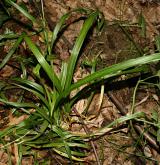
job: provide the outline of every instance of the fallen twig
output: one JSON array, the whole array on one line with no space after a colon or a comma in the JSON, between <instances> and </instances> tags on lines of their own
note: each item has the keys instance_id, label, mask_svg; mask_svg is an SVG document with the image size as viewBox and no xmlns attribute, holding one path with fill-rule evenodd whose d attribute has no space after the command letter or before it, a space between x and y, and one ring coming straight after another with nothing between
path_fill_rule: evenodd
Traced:
<instances>
[{"instance_id":1,"label":"fallen twig","mask_svg":"<svg viewBox=\"0 0 160 165\"><path fill-rule=\"evenodd\" d=\"M144 134L143 135L147 142L148 140L149 144L151 144L154 149L158 152L160 152L160 150L159 146L156 141L156 139L146 132L144 132L144 131L139 125L135 124L133 124L134 129L140 134ZM108 95L111 100L120 112L122 115L126 115L128 111L125 107L124 109L124 107L112 92L108 92Z\"/></svg>"},{"instance_id":2,"label":"fallen twig","mask_svg":"<svg viewBox=\"0 0 160 165\"><path fill-rule=\"evenodd\" d=\"M84 122L81 116L75 107L73 107L72 111L73 109L73 111L78 117L87 135L90 135L91 133L89 129L85 123ZM101 165L98 155L96 150L95 145L92 138L91 140L90 138L90 143L93 149L94 153L97 163L97 165Z\"/></svg>"}]
</instances>

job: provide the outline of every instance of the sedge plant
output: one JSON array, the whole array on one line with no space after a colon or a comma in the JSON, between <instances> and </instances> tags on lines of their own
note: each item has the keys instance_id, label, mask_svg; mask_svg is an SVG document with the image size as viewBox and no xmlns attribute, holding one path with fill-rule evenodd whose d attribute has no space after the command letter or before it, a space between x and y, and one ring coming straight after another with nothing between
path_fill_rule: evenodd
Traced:
<instances>
[{"instance_id":1,"label":"sedge plant","mask_svg":"<svg viewBox=\"0 0 160 165\"><path fill-rule=\"evenodd\" d=\"M45 51L41 50L31 39L31 36L26 33L22 33L19 37L18 35L14 45L6 56L2 61L0 65L0 70L4 67L21 43L24 41L31 52L31 56L33 55L36 60L35 66L33 70L33 73L37 78L33 81L29 79L27 74L19 78L11 78L8 86L4 81L1 86L1 92L9 88L20 88L32 93L39 100L37 103L31 102L26 102L22 97L16 102L11 102L1 93L0 101L1 102L9 107L13 107L17 110L24 110L24 112L28 114L28 118L16 125L12 125L0 132L0 138L2 139L4 148L13 143L16 143L19 147L19 158L21 161L23 154L33 147L40 149L45 148L49 148L60 155L70 159L70 160L83 161L82 157L86 156L84 150L88 150L90 147L86 142L87 139L105 134L109 129L118 124L134 119L144 117L144 113L140 112L125 116L114 121L110 124L92 134L88 135L75 134L62 127L64 116L67 116L72 110L78 98L81 96L80 91L72 97L71 92L80 88L85 85L85 88L90 88L90 85L109 78L125 74L131 74L137 72L146 72L146 64L160 60L160 53L156 53L148 56L144 56L119 63L95 72L80 80L74 83L73 78L79 54L85 39L90 29L97 23L99 28L103 24L103 20L99 11L95 11L83 9L77 9L62 16L56 25L52 33L51 40L48 36L48 32L45 28L45 23L43 22L39 31L43 32L44 40L47 42ZM75 42L68 61L62 62L61 71L58 75L54 70L54 65L48 56L53 56L52 51L56 41L58 40L60 34L67 26L66 22L73 12L80 12L86 15L83 25ZM7 0L7 2L18 10L34 24L37 24L36 19L20 6L11 0ZM45 73L45 78L49 80L52 83L48 85L41 74L41 70ZM4 142L6 137L12 137L10 142ZM25 68L22 64L22 69L23 73L27 73ZM42 16L44 22L43 14L42 15Z\"/></svg>"}]
</instances>

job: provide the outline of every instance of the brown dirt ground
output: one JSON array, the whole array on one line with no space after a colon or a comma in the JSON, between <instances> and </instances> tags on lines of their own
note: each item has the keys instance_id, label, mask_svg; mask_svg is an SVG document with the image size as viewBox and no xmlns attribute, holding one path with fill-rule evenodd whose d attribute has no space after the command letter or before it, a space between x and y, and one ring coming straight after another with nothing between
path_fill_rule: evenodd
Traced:
<instances>
[{"instance_id":1,"label":"brown dirt ground","mask_svg":"<svg viewBox=\"0 0 160 165\"><path fill-rule=\"evenodd\" d=\"M155 0L96 0L98 1L90 0L44 0L45 14L50 29L53 29L58 19L65 13L77 7L83 7L93 9L99 9L103 14L106 20L106 24L101 33L93 32L92 36L88 38L87 44L83 47L83 52L79 61L73 81L77 81L91 72L79 64L86 60L90 61L96 58L98 58L97 69L102 69L102 68L130 58L134 58L141 55L140 51L134 46L133 42L128 39L117 23L122 22L132 24L136 23L141 12L142 12L147 24L147 32L145 37L142 37L138 28L131 27L126 30L131 34L133 39L143 50L147 47L146 54L154 52L154 37L159 34L160 14L160 3ZM155 149L144 140L144 143L139 144L137 140L141 137L135 132L131 134L128 125L126 125L94 141L94 142L101 164L108 165L120 165L122 164L129 165L133 164L138 165L147 165L156 164L156 161L160 162L160 155ZM112 99L110 99L108 91L112 93L125 109L130 110L133 92L133 87L135 86L135 82L126 84L126 83L119 86L119 87L113 84L110 91L107 86L103 97L103 101L100 103L100 89L94 96L84 122L88 127L88 129L92 132L99 128L103 127L122 115ZM82 21L72 24L71 24L63 34L54 51L59 55L59 60L67 60L69 56L69 50L71 49L77 35L83 22ZM150 90L140 89L136 99L136 111L143 111L150 116L153 109L160 110L157 102L158 96L154 90ZM41 159L47 156L54 157L56 158L51 160L50 164L68 164L67 160L60 157L49 152L39 151ZM11 61L10 65L6 65L0 72L0 78L3 79L19 73L18 70L13 70L11 65L15 63ZM12 117L5 119L7 121L1 121L2 118L6 118L7 116L4 117L4 111L0 109L0 120L1 128L5 126L4 122L9 123L17 123L23 120L25 117L16 119ZM82 115L87 104L87 99L81 99L75 106L79 113ZM69 129L74 132L85 132L82 126L76 123L77 118L72 117L73 124ZM93 165L97 163L92 149L89 154L85 159L87 165ZM16 32L24 31L22 27L18 27L10 22L4 26ZM4 165L7 164L7 155L4 151L0 151L0 164ZM15 145L10 149L12 153L13 165L16 161L17 146ZM17 2L24 1L32 13L37 14L33 4L29 4L28 0L20 0ZM29 165L34 163L31 157L23 159L23 165L27 164ZM8 46L3 50L5 55L10 46ZM127 77L120 77L117 81L125 80ZM39 43L39 38L32 38L35 42ZM26 21L23 17L19 16L24 22ZM16 98L10 98L12 101ZM25 52L26 56L29 52Z\"/></svg>"}]
</instances>

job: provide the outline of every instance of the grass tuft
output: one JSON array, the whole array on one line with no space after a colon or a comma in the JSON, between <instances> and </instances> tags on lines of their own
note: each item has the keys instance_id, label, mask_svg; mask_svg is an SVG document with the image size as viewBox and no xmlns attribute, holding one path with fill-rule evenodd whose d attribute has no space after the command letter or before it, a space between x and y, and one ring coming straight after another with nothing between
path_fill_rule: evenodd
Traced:
<instances>
[{"instance_id":1,"label":"grass tuft","mask_svg":"<svg viewBox=\"0 0 160 165\"><path fill-rule=\"evenodd\" d=\"M82 161L85 156L84 152L91 148L86 141L87 140L104 135L113 128L120 124L124 123L130 120L141 120L145 118L145 114L141 112L133 113L120 118L114 121L110 124L100 129L93 133L86 135L74 134L66 130L62 126L64 116L71 112L74 106L73 98L80 98L79 93L72 97L71 92L76 89L81 88L84 84L86 89L95 83L114 77L121 75L128 74L148 72L147 64L160 60L160 53L158 53L129 60L122 62L92 73L91 74L75 83L73 81L73 77L80 52L86 37L92 27L96 24L101 28L104 21L100 12L83 9L77 9L62 16L52 32L52 38L47 40L47 46L44 50L48 50L47 53L42 50L32 41L32 37L28 33L23 33L16 40L14 45L6 56L2 61L0 65L0 69L3 68L15 53L18 48L25 42L26 46L30 51L29 56L33 56L36 60L32 73L36 78L33 80L29 79L26 66L22 64L22 72L25 72L25 76L13 78L11 78L9 83L13 88L22 89L33 94L37 98L38 102L34 103L33 101L27 101L23 98L16 102L12 102L2 97L0 98L0 102L6 105L10 108L14 107L19 112L22 108L29 112L28 118L16 125L13 125L5 129L0 132L0 138L4 141L6 137L12 137L9 142L7 142L2 146L5 147L10 144L15 143L18 145L19 157L19 165L23 155L23 146L40 149L50 149L62 156L76 161ZM54 45L62 31L67 26L66 22L70 17L72 12L80 12L86 14L86 18L72 49L68 62L63 62L61 70L59 74L54 71L52 61L47 60L47 56L53 56L52 52ZM11 0L7 0L8 3L14 7L26 17L34 23L38 21L29 13ZM43 75L42 77L41 71L45 76L45 81ZM51 85L47 83L47 81L51 82ZM38 29L42 29L41 25ZM2 88L4 88L4 83ZM159 122L157 126L159 127Z\"/></svg>"}]
</instances>

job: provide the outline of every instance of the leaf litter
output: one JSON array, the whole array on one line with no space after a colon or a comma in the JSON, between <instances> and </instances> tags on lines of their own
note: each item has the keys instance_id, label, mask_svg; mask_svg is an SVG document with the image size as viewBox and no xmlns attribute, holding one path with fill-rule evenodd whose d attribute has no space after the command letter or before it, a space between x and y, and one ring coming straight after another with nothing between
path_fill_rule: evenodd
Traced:
<instances>
[{"instance_id":1,"label":"leaf litter","mask_svg":"<svg viewBox=\"0 0 160 165\"><path fill-rule=\"evenodd\" d=\"M60 17L61 16L68 11L77 7L85 7L94 9L97 8L102 11L106 20L110 22L125 21L134 24L137 20L138 14L142 11L147 24L147 28L146 37L148 42L143 45L143 48L147 47L149 43L153 44L154 35L158 34L158 25L159 19L158 15L160 8L159 3L132 1L133 0L123 1L110 1L112 0L104 1L96 1L94 2L89 0L85 1L80 0L76 1L71 0L67 1L54 1L46 0L44 2L46 13L46 18L52 28ZM154 160L159 161L159 154L151 146L145 145L141 148L139 146L136 134L131 135L128 133L129 129L128 127L123 128L123 124L119 129L112 132L99 139L95 140L95 146L98 154L103 164L139 164L149 164L150 162L154 163ZM88 98L80 100L76 103L75 107L90 131L90 132L94 132L96 129L108 124L121 116L120 112L116 108L105 92L100 109L99 107L100 99L99 88L94 95L88 109L87 115L83 114L88 102ZM82 58L78 59L83 62L86 56L92 56L89 58L93 59L97 55L99 47L103 51L98 59L100 62L96 65L110 65L112 60L113 64L119 60L124 60L125 57L121 57L120 53L126 51L122 49L127 46L134 51L133 44L125 41L123 46L122 40L124 40L124 33L120 33L116 40L110 40L115 34L117 29L116 28L112 31L110 30L111 37L109 39L109 33L103 38L103 34L99 37L93 32L94 37L89 39L89 45L86 45L82 54ZM60 59L67 60L73 42L74 42L82 22L70 25L67 31L61 36L61 42L58 42L54 51L59 54ZM129 87L126 84L126 87L122 89L117 89L115 92L112 88L114 94L123 102L124 107L129 107L132 99L133 88ZM149 116L152 110L157 108L158 106L157 102L150 96L136 107L136 111L145 111ZM69 130L72 131L86 133L78 117L74 113L70 114L72 118L71 122L71 126L68 126ZM75 82L90 73L85 67L80 67L79 63L74 78ZM86 164L95 164L96 159L92 150L89 155L89 156L85 158ZM10 117L10 125L20 123L26 117L25 115L18 118ZM13 154L12 156L13 162L18 162L17 144L13 144ZM11 77L13 70L8 69L4 69L0 76L5 77ZM7 153L2 151L1 156L1 163L7 163ZM21 164L33 164L32 158L27 158L30 160L23 160ZM101 43L90 52L91 47L96 44L98 38L103 39L98 42ZM133 38L136 40L140 39L134 28L130 31L138 38ZM106 46L106 37L113 44L109 47ZM143 100L145 98L141 91L139 100ZM23 1L28 5L30 1ZM110 54L115 54L115 57L111 57ZM143 91L150 94L151 95L150 91ZM37 37L35 41L40 42ZM153 90L152 94L157 96ZM115 52L121 51L118 55ZM61 158L56 158L61 162ZM144 155L148 158L152 158L147 160ZM107 27L105 33L108 33ZM145 42L142 36L142 42ZM114 58L109 60L108 57ZM120 39L119 45L118 43L118 39ZM67 46L63 45L67 42ZM23 29L19 28L20 32ZM148 52L154 50L147 50ZM41 157L46 156L42 154Z\"/></svg>"}]
</instances>

